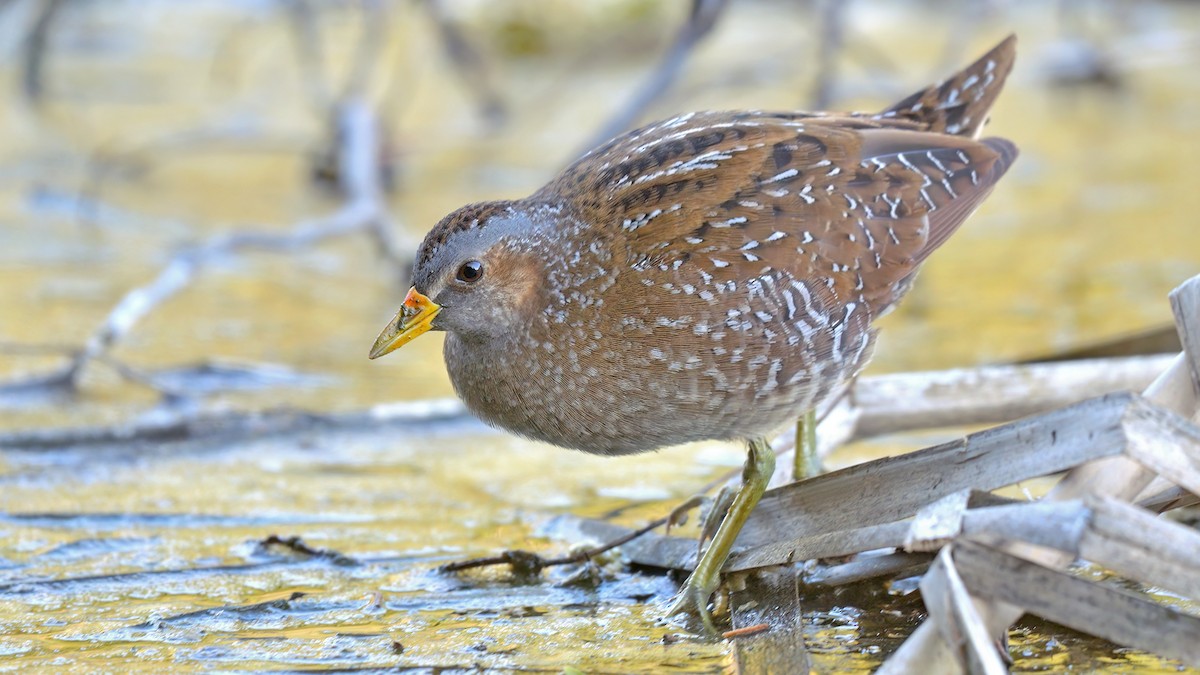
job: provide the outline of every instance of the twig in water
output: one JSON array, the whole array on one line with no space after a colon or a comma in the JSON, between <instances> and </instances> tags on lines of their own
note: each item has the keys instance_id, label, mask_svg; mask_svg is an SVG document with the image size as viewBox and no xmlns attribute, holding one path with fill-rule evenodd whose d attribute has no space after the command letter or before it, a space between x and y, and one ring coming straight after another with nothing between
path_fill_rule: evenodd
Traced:
<instances>
[{"instance_id":1,"label":"twig in water","mask_svg":"<svg viewBox=\"0 0 1200 675\"><path fill-rule=\"evenodd\" d=\"M523 576L536 574L548 567L582 563L635 539L667 523L667 518L660 518L639 529L630 532L599 546L583 550L563 557L546 559L534 553L523 551L506 551L496 556L485 557L450 563L439 567L440 572L453 572L482 567L507 564L518 574Z\"/></svg>"},{"instance_id":2,"label":"twig in water","mask_svg":"<svg viewBox=\"0 0 1200 675\"><path fill-rule=\"evenodd\" d=\"M730 630L722 633L722 637L726 639L730 639L755 635L769 630L770 626L766 623L759 624Z\"/></svg>"},{"instance_id":3,"label":"twig in water","mask_svg":"<svg viewBox=\"0 0 1200 675\"><path fill-rule=\"evenodd\" d=\"M283 537L273 534L262 540L259 544L264 549L273 545L277 545L307 556L325 559L338 566L356 566L360 564L358 560L334 550L311 547L298 536Z\"/></svg>"}]
</instances>

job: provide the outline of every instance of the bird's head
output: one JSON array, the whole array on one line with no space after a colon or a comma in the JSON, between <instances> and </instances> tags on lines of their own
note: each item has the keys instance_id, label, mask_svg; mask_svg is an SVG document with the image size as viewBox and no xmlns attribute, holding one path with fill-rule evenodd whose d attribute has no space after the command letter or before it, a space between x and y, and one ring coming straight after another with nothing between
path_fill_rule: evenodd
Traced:
<instances>
[{"instance_id":1,"label":"bird's head","mask_svg":"<svg viewBox=\"0 0 1200 675\"><path fill-rule=\"evenodd\" d=\"M490 202L464 207L446 217L427 235L418 252L414 269L414 283L396 316L380 333L369 354L373 360L391 352L430 330L444 330L466 340L490 340L514 334L523 326L528 324L536 310L536 297L545 277L544 252L538 241L544 234L536 214L511 202Z\"/></svg>"}]
</instances>

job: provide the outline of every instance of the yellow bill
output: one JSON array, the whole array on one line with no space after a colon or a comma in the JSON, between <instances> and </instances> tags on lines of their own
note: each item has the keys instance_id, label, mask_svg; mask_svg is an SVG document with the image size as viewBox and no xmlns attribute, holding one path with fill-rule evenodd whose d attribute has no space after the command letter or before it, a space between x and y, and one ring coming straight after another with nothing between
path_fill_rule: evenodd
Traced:
<instances>
[{"instance_id":1,"label":"yellow bill","mask_svg":"<svg viewBox=\"0 0 1200 675\"><path fill-rule=\"evenodd\" d=\"M369 359L375 359L385 355L406 344L430 329L432 321L440 311L441 307L413 287L409 291L401 308L394 319L385 327L376 340L369 354Z\"/></svg>"}]
</instances>

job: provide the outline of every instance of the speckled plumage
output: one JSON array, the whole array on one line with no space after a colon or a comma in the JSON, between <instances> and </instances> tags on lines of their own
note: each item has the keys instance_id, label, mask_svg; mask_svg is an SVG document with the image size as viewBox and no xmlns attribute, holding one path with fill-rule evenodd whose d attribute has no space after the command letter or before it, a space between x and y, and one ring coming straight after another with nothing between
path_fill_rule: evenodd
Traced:
<instances>
[{"instance_id":1,"label":"speckled plumage","mask_svg":"<svg viewBox=\"0 0 1200 675\"><path fill-rule=\"evenodd\" d=\"M447 216L429 233L417 257L415 288L443 308L431 325L448 332L444 354L455 389L473 412L488 422L528 437L599 454L627 454L695 440L761 438L805 412L864 367L872 348L872 322L901 299L919 266L983 200L1017 155L1015 145L1003 139L974 140L1013 62L1011 38L955 76L877 114L710 112L683 115L630 132L587 154L527 199L471 205ZM481 260L485 276L471 288L454 280L455 270L468 259Z\"/></svg>"}]
</instances>

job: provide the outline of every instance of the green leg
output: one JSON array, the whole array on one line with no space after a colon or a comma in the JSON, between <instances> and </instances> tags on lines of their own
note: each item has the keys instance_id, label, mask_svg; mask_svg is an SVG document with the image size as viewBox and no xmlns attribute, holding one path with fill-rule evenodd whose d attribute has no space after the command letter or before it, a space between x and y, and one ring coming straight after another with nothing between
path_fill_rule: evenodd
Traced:
<instances>
[{"instance_id":1,"label":"green leg","mask_svg":"<svg viewBox=\"0 0 1200 675\"><path fill-rule=\"evenodd\" d=\"M793 480L798 481L818 475L821 471L821 465L816 442L816 435L817 423L814 410L810 410L803 415L797 423L793 470Z\"/></svg>"},{"instance_id":2,"label":"green leg","mask_svg":"<svg viewBox=\"0 0 1200 675\"><path fill-rule=\"evenodd\" d=\"M686 612L700 618L709 633L716 634L708 608L710 597L719 584L721 571L732 549L734 542L751 512L765 491L774 470L775 456L766 439L759 438L750 440L747 460L744 468L742 484L709 545L668 611L668 616Z\"/></svg>"}]
</instances>

